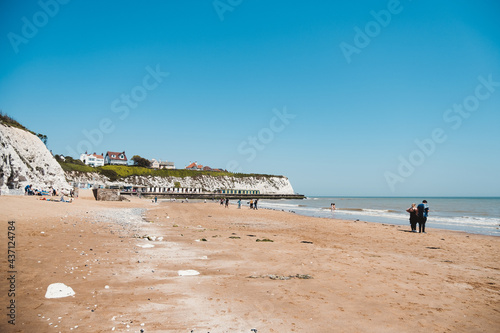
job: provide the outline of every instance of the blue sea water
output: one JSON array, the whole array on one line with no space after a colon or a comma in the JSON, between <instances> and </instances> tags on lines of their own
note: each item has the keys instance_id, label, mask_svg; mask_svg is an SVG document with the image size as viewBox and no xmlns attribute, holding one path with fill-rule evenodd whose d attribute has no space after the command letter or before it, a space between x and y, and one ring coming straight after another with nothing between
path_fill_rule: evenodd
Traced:
<instances>
[{"instance_id":1,"label":"blue sea water","mask_svg":"<svg viewBox=\"0 0 500 333\"><path fill-rule=\"evenodd\" d=\"M458 198L454 197L415 198L401 197L308 197L303 200L259 200L260 207L294 212L298 214L309 216L384 223L391 224L409 226L409 214L405 211L413 203L420 204L423 199L427 199L430 210L426 227L453 230L486 235L500 236L500 197L481 198L477 197L462 197ZM330 209L330 203L335 203L337 208L333 213Z\"/></svg>"}]
</instances>

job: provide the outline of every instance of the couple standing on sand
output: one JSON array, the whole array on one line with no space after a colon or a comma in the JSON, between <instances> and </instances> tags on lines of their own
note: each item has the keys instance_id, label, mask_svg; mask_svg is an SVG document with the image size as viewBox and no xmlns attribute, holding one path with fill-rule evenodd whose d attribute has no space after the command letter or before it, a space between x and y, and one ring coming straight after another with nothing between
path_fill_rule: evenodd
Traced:
<instances>
[{"instance_id":1,"label":"couple standing on sand","mask_svg":"<svg viewBox=\"0 0 500 333\"><path fill-rule=\"evenodd\" d=\"M250 209L251 209L257 210L258 208L257 207L258 199L255 199L255 202L252 198L250 201Z\"/></svg>"},{"instance_id":2,"label":"couple standing on sand","mask_svg":"<svg viewBox=\"0 0 500 333\"><path fill-rule=\"evenodd\" d=\"M409 222L410 220L411 230L412 232L416 232L416 225L418 222L419 228L419 233L425 233L425 222L426 224L429 208L427 204L427 200L423 200L417 207L415 203L412 203L412 206L406 210L410 215Z\"/></svg>"}]
</instances>

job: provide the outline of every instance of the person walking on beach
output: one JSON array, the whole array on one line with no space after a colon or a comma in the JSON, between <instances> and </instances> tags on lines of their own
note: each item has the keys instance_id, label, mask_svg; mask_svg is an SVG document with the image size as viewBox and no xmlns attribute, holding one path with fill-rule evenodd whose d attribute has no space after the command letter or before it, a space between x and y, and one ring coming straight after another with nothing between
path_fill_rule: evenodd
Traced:
<instances>
[{"instance_id":1,"label":"person walking on beach","mask_svg":"<svg viewBox=\"0 0 500 333\"><path fill-rule=\"evenodd\" d=\"M254 210L255 210L259 209L257 207L258 200L257 198L254 202Z\"/></svg>"},{"instance_id":2,"label":"person walking on beach","mask_svg":"<svg viewBox=\"0 0 500 333\"><path fill-rule=\"evenodd\" d=\"M416 232L416 227L418 219L418 210L416 206L416 203L412 203L411 207L406 210L410 215L409 219L411 227L411 231L414 232Z\"/></svg>"},{"instance_id":3,"label":"person walking on beach","mask_svg":"<svg viewBox=\"0 0 500 333\"><path fill-rule=\"evenodd\" d=\"M250 209L253 209L253 199L251 199L250 202Z\"/></svg>"},{"instance_id":4,"label":"person walking on beach","mask_svg":"<svg viewBox=\"0 0 500 333\"><path fill-rule=\"evenodd\" d=\"M241 209L241 197L238 201L238 209Z\"/></svg>"},{"instance_id":5,"label":"person walking on beach","mask_svg":"<svg viewBox=\"0 0 500 333\"><path fill-rule=\"evenodd\" d=\"M155 196L154 201L156 204L157 202L157 196Z\"/></svg>"},{"instance_id":6,"label":"person walking on beach","mask_svg":"<svg viewBox=\"0 0 500 333\"><path fill-rule=\"evenodd\" d=\"M425 225L427 220L429 209L428 205L427 204L427 200L423 200L422 203L417 206L418 214L419 233L426 233L425 230Z\"/></svg>"},{"instance_id":7,"label":"person walking on beach","mask_svg":"<svg viewBox=\"0 0 500 333\"><path fill-rule=\"evenodd\" d=\"M228 208L229 202L229 198L226 198L225 203L225 208Z\"/></svg>"}]
</instances>

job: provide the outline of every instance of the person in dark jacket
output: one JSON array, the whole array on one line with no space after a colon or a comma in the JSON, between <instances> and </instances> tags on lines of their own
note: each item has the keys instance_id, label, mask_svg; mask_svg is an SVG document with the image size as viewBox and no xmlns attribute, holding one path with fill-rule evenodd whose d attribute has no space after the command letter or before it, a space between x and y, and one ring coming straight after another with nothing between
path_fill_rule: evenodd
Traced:
<instances>
[{"instance_id":1,"label":"person in dark jacket","mask_svg":"<svg viewBox=\"0 0 500 333\"><path fill-rule=\"evenodd\" d=\"M416 232L416 227L418 220L418 210L416 206L416 203L412 203L411 207L406 210L410 215L409 219L412 233L413 232Z\"/></svg>"}]
</instances>

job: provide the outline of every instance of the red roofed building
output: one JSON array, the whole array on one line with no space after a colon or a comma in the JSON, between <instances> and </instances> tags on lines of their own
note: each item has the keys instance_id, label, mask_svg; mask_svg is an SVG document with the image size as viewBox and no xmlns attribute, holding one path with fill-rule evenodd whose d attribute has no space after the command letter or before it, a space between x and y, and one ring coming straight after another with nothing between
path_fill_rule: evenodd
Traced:
<instances>
[{"instance_id":1,"label":"red roofed building","mask_svg":"<svg viewBox=\"0 0 500 333\"><path fill-rule=\"evenodd\" d=\"M186 165L185 169L190 170L198 170L197 165L197 163L196 162L192 162L194 163L190 163L187 167Z\"/></svg>"},{"instance_id":2,"label":"red roofed building","mask_svg":"<svg viewBox=\"0 0 500 333\"><path fill-rule=\"evenodd\" d=\"M220 169L214 169L208 166L198 165L197 162L192 162L194 163L191 163L187 166L184 168L188 170L207 171L224 171Z\"/></svg>"},{"instance_id":3,"label":"red roofed building","mask_svg":"<svg viewBox=\"0 0 500 333\"><path fill-rule=\"evenodd\" d=\"M114 152L108 151L105 156L104 161L106 165L127 165L127 161L128 161L124 151L122 152Z\"/></svg>"}]
</instances>

